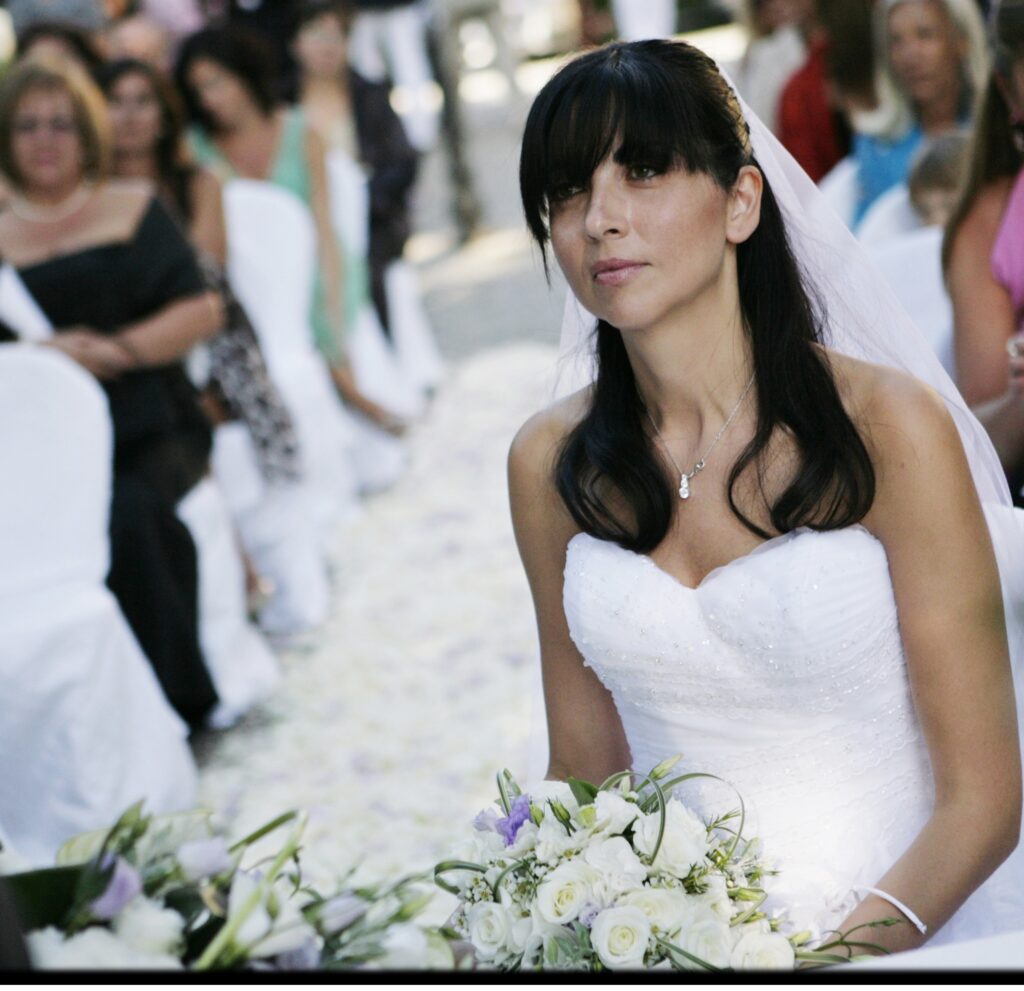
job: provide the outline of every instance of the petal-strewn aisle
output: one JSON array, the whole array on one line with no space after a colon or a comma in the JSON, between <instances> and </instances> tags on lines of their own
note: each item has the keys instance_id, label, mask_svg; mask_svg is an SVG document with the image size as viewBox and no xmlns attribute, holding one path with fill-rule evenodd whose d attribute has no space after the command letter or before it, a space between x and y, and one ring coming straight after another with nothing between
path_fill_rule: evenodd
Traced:
<instances>
[{"instance_id":1,"label":"petal-strewn aisle","mask_svg":"<svg viewBox=\"0 0 1024 991\"><path fill-rule=\"evenodd\" d=\"M285 683L276 697L241 724L203 746L201 794L204 802L224 815L238 834L291 807L309 810L304 866L311 875L325 880L353 865L367 881L425 867L446 855L454 835L466 830L473 815L494 797L494 772L504 766L525 775L535 681L536 637L529 595L511 535L504 462L512 435L524 419L548 400L555 351L540 344L513 344L482 352L453 369L428 418L411 437L412 466L394 489L367 502L365 514L341 535L334 615L315 650L285 656Z\"/></svg>"}]
</instances>

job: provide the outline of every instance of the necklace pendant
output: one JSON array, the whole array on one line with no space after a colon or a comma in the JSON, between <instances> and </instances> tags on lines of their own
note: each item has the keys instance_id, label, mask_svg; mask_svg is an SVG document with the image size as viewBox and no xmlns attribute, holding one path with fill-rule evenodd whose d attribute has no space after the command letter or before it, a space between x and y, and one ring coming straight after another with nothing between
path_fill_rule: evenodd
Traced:
<instances>
[{"instance_id":1,"label":"necklace pendant","mask_svg":"<svg viewBox=\"0 0 1024 991\"><path fill-rule=\"evenodd\" d=\"M681 499L686 500L690 497L690 488L689 479L685 473L680 475L680 484L678 492Z\"/></svg>"}]
</instances>

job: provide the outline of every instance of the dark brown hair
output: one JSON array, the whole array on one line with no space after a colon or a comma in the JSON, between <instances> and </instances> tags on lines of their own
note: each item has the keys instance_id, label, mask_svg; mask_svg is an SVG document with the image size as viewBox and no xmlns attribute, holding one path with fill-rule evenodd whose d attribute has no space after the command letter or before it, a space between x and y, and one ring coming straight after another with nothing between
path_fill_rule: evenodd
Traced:
<instances>
[{"instance_id":1,"label":"dark brown hair","mask_svg":"<svg viewBox=\"0 0 1024 991\"><path fill-rule=\"evenodd\" d=\"M652 40L608 45L569 62L542 88L527 118L520 163L520 188L528 225L543 254L550 239L550 204L571 188L587 188L594 170L610 153L619 165L706 174L723 190L732 190L741 167L759 166L750 146L748 128L732 91L709 56L683 42ZM863 518L874 500L875 474L867 448L843 405L822 348L826 317L819 302L808 292L791 248L782 214L768 181L764 180L759 226L737 249L738 292L756 380L757 420L755 435L730 470L727 493L733 514L752 532L766 538L771 535L740 511L733 497L738 477L752 465L761 481L762 458L777 431L784 430L797 445L801 462L783 493L769 506L771 527L781 534L802 526L828 530L852 525ZM619 329L600 319L596 331L597 373L589 410L567 438L555 465L556 485L567 508L582 531L637 552L651 551L666 537L677 500L649 436L645 409ZM626 502L628 519L615 509L613 494Z\"/></svg>"}]
</instances>

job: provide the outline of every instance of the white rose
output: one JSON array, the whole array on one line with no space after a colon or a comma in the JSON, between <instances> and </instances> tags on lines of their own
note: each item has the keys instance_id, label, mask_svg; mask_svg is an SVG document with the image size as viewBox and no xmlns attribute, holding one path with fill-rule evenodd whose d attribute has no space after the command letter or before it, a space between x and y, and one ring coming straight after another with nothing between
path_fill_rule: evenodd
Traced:
<instances>
[{"instance_id":1,"label":"white rose","mask_svg":"<svg viewBox=\"0 0 1024 991\"><path fill-rule=\"evenodd\" d=\"M587 865L579 861L569 861L552 870L537 887L536 902L538 910L545 921L555 924L565 924L574 920L591 895L593 884L599 877L595 871Z\"/></svg>"},{"instance_id":2,"label":"white rose","mask_svg":"<svg viewBox=\"0 0 1024 991\"><path fill-rule=\"evenodd\" d=\"M729 966L734 941L734 935L728 924L709 917L684 926L672 942L677 947L713 966L723 968ZM682 965L691 969L704 969L682 957L680 961Z\"/></svg>"},{"instance_id":3,"label":"white rose","mask_svg":"<svg viewBox=\"0 0 1024 991\"><path fill-rule=\"evenodd\" d=\"M165 908L151 899L140 896L129 902L113 920L112 927L117 936L133 949L144 954L178 956L183 948L183 919L175 910Z\"/></svg>"},{"instance_id":4,"label":"white rose","mask_svg":"<svg viewBox=\"0 0 1024 991\"><path fill-rule=\"evenodd\" d=\"M505 950L512 927L512 920L506 908L494 902L483 902L471 906L466 914L470 941L473 945L479 959L486 961L492 961Z\"/></svg>"},{"instance_id":5,"label":"white rose","mask_svg":"<svg viewBox=\"0 0 1024 991\"><path fill-rule=\"evenodd\" d=\"M675 890L644 887L626 893L619 899L617 904L635 907L644 913L656 932L666 938L671 938L685 923L693 918L688 901L690 897L680 890Z\"/></svg>"},{"instance_id":6,"label":"white rose","mask_svg":"<svg viewBox=\"0 0 1024 991\"><path fill-rule=\"evenodd\" d=\"M564 854L569 850L579 846L580 840L577 836L569 834L561 823L549 812L545 816L537 832L535 851L538 860L543 863L551 865L557 864Z\"/></svg>"},{"instance_id":7,"label":"white rose","mask_svg":"<svg viewBox=\"0 0 1024 991\"><path fill-rule=\"evenodd\" d=\"M621 795L607 791L600 791L595 800L596 819L592 831L616 835L622 834L641 813L639 807L634 803L626 801Z\"/></svg>"},{"instance_id":8,"label":"white rose","mask_svg":"<svg viewBox=\"0 0 1024 991\"><path fill-rule=\"evenodd\" d=\"M570 814L574 815L579 809L579 805L569 785L565 781L544 780L529 788L529 793L534 804L544 807L549 799L560 802ZM550 810L546 810L545 815L550 814Z\"/></svg>"},{"instance_id":9,"label":"white rose","mask_svg":"<svg viewBox=\"0 0 1024 991\"><path fill-rule=\"evenodd\" d=\"M795 965L795 954L792 946L786 938L778 933L751 931L743 934L732 951L729 964L735 970L792 970Z\"/></svg>"},{"instance_id":10,"label":"white rose","mask_svg":"<svg viewBox=\"0 0 1024 991\"><path fill-rule=\"evenodd\" d=\"M673 799L668 802L666 810L666 823L662 841L652 867L682 878L688 875L692 866L703 862L709 848L706 826L695 813ZM660 814L641 815L634 824L634 843L639 851L650 856L655 847L660 827Z\"/></svg>"},{"instance_id":11,"label":"white rose","mask_svg":"<svg viewBox=\"0 0 1024 991\"><path fill-rule=\"evenodd\" d=\"M549 943L554 939L566 934L562 926L550 922L543 918L535 901L531 909L530 924L530 930L523 949L522 965L524 969L535 965L544 959Z\"/></svg>"},{"instance_id":12,"label":"white rose","mask_svg":"<svg viewBox=\"0 0 1024 991\"><path fill-rule=\"evenodd\" d=\"M590 933L591 942L602 963L610 969L641 969L651 933L651 927L646 915L639 908L624 906L605 909L595 918Z\"/></svg>"},{"instance_id":13,"label":"white rose","mask_svg":"<svg viewBox=\"0 0 1024 991\"><path fill-rule=\"evenodd\" d=\"M101 926L92 926L67 939L60 931L53 927L29 933L26 940L29 953L34 966L40 969L78 970L86 969L182 969L181 961L176 957L168 955L149 955L136 951L121 940L111 931Z\"/></svg>"},{"instance_id":14,"label":"white rose","mask_svg":"<svg viewBox=\"0 0 1024 991\"><path fill-rule=\"evenodd\" d=\"M707 889L702 894L691 897L705 906L720 920L726 922L730 922L735 910L732 900L728 896L726 879L721 874L713 874L706 877Z\"/></svg>"},{"instance_id":15,"label":"white rose","mask_svg":"<svg viewBox=\"0 0 1024 991\"><path fill-rule=\"evenodd\" d=\"M585 849L584 860L600 874L600 881L594 884L595 893L602 904L610 904L619 894L639 887L647 877L647 869L639 859L628 842L620 836L594 841Z\"/></svg>"},{"instance_id":16,"label":"white rose","mask_svg":"<svg viewBox=\"0 0 1024 991\"><path fill-rule=\"evenodd\" d=\"M516 956L520 956L524 954L534 927L533 920L530 915L517 917L513 911L506 941L506 945L509 951Z\"/></svg>"}]
</instances>

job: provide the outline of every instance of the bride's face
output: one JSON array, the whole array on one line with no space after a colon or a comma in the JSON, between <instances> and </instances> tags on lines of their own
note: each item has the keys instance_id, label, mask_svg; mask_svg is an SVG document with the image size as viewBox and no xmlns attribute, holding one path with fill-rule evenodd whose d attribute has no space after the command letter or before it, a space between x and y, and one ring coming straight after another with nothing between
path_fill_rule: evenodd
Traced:
<instances>
[{"instance_id":1,"label":"bride's face","mask_svg":"<svg viewBox=\"0 0 1024 991\"><path fill-rule=\"evenodd\" d=\"M574 294L589 311L622 331L642 330L670 319L720 283L730 245L746 239L756 226L756 203L740 202L742 217L737 216L737 190L751 181L748 173L756 170L745 168L734 192L723 190L709 175L677 169L660 173L648 168L619 164L610 155L598 165L586 187L565 187L550 197L551 244L557 260Z\"/></svg>"}]
</instances>

